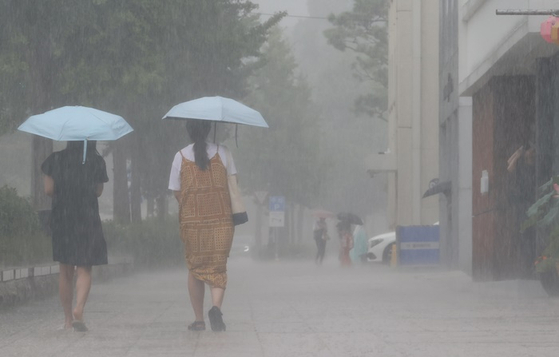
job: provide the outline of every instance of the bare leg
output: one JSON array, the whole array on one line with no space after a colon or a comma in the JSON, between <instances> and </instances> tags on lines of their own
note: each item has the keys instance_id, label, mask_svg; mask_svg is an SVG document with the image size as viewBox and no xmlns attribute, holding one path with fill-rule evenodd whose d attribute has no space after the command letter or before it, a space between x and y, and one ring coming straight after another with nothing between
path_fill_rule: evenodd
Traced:
<instances>
[{"instance_id":1,"label":"bare leg","mask_svg":"<svg viewBox=\"0 0 559 357\"><path fill-rule=\"evenodd\" d=\"M59 295L60 299L63 309L65 318L64 327L67 328L71 328L73 319L72 309L73 295L73 286L74 266L59 263Z\"/></svg>"},{"instance_id":2,"label":"bare leg","mask_svg":"<svg viewBox=\"0 0 559 357\"><path fill-rule=\"evenodd\" d=\"M204 282L197 279L189 272L188 279L188 288L192 307L194 311L195 315L195 321L204 321L203 304L205 291L205 287Z\"/></svg>"},{"instance_id":3,"label":"bare leg","mask_svg":"<svg viewBox=\"0 0 559 357\"><path fill-rule=\"evenodd\" d=\"M73 312L74 317L76 320L83 321L83 314L85 305L90 291L91 285L91 273L92 269L91 266L80 266L75 270L77 270L76 293L76 306Z\"/></svg>"},{"instance_id":4,"label":"bare leg","mask_svg":"<svg viewBox=\"0 0 559 357\"><path fill-rule=\"evenodd\" d=\"M214 306L218 307L221 311L222 302L223 303L225 289L216 287L211 287L212 302Z\"/></svg>"}]
</instances>

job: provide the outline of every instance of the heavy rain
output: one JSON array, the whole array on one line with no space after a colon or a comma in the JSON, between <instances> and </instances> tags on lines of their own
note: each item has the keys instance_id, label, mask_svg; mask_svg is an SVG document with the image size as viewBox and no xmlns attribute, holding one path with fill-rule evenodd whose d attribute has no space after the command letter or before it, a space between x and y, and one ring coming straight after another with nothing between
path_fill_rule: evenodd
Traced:
<instances>
[{"instance_id":1,"label":"heavy rain","mask_svg":"<svg viewBox=\"0 0 559 357\"><path fill-rule=\"evenodd\" d=\"M559 148L559 0L81 0L0 0L0 356L337 356L521 356L554 355L559 349Z\"/></svg>"}]
</instances>

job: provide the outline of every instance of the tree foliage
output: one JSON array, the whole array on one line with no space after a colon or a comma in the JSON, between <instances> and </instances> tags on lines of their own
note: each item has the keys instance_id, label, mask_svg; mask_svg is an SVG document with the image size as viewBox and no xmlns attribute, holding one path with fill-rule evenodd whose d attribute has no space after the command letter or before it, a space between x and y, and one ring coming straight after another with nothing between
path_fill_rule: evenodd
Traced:
<instances>
[{"instance_id":1,"label":"tree foliage","mask_svg":"<svg viewBox=\"0 0 559 357\"><path fill-rule=\"evenodd\" d=\"M247 103L261 112L271 129L249 128L242 128L242 134L247 133L246 139L242 136L236 157L242 187L249 187L255 191L267 191L274 195L284 195L288 201L309 206L315 201L319 190L318 180L319 174L319 137L318 114L311 101L311 91L305 80L296 74L297 66L289 46L278 28L275 28L268 42L263 49L263 57L265 63L250 80L250 93L247 98Z\"/></svg>"},{"instance_id":2,"label":"tree foliage","mask_svg":"<svg viewBox=\"0 0 559 357\"><path fill-rule=\"evenodd\" d=\"M141 0L97 0L76 2L71 0L5 0L0 3L0 20L3 25L0 34L0 130L10 130L27 116L65 105L86 105L122 115L135 129L133 135L110 146L115 162L115 213L126 221L128 196L126 177L126 159L130 160L132 168L132 205L139 209L140 193L150 197L166 195L166 182L172 156L180 147L184 131L160 122L160 118L174 104L205 95L220 95L241 98L247 93L247 78L259 65L260 49L267 38L269 30L284 14L278 14L261 23L253 11L257 5L245 0L169 0L163 1Z\"/></svg>"},{"instance_id":3,"label":"tree foliage","mask_svg":"<svg viewBox=\"0 0 559 357\"><path fill-rule=\"evenodd\" d=\"M355 109L358 114L364 113L370 116L383 118L387 104L387 95L388 77L387 73L388 57L387 22L389 4L389 0L355 0L352 11L329 16L329 20L334 27L324 32L330 44L340 51L351 51L356 54L355 61L352 66L355 75L359 80L370 83L370 91L358 97L355 102Z\"/></svg>"}]
</instances>

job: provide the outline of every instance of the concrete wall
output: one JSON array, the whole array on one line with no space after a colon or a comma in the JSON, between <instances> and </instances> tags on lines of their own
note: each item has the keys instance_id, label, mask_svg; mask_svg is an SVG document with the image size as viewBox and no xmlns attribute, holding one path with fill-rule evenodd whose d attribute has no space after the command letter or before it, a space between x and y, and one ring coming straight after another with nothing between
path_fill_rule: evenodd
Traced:
<instances>
[{"instance_id":1,"label":"concrete wall","mask_svg":"<svg viewBox=\"0 0 559 357\"><path fill-rule=\"evenodd\" d=\"M559 9L559 1L555 0L460 0L460 20L459 24L460 40L460 63L459 72L460 94L470 96L488 82L492 76L512 73L519 74L533 74L535 69L534 58L548 56L557 50L556 45L550 44L544 41L539 34L541 23L549 16L508 16L495 14L496 9Z\"/></svg>"},{"instance_id":2,"label":"concrete wall","mask_svg":"<svg viewBox=\"0 0 559 357\"><path fill-rule=\"evenodd\" d=\"M394 149L396 166L395 183L395 225L430 224L438 221L438 201L436 197L421 199L423 193L428 189L429 181L439 176L438 163L438 100L439 94L438 69L438 3L433 1L392 0L389 19L389 148Z\"/></svg>"},{"instance_id":3,"label":"concrete wall","mask_svg":"<svg viewBox=\"0 0 559 357\"><path fill-rule=\"evenodd\" d=\"M440 182L451 182L451 191L439 195L441 244L441 260L446 267L453 269L459 269L471 275L472 267L472 216L471 192L472 128L472 107L471 98L458 96L459 36L458 30L459 24L459 11L458 3L454 0L441 0L440 5L440 67L439 78L440 94L439 99L440 111L439 152Z\"/></svg>"}]
</instances>

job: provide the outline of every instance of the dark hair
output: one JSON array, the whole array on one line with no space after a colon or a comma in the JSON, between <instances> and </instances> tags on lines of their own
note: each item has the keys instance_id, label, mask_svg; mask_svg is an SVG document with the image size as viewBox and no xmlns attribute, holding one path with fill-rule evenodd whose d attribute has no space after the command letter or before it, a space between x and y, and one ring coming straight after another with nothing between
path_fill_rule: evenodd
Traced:
<instances>
[{"instance_id":1,"label":"dark hair","mask_svg":"<svg viewBox=\"0 0 559 357\"><path fill-rule=\"evenodd\" d=\"M351 228L351 225L346 221L339 221L336 226L339 232L343 231L347 231L349 232Z\"/></svg>"},{"instance_id":2,"label":"dark hair","mask_svg":"<svg viewBox=\"0 0 559 357\"><path fill-rule=\"evenodd\" d=\"M67 143L66 150L71 153L77 155L83 156L83 152L84 142L82 141L68 141ZM100 155L96 148L96 143L98 142L93 140L91 141L87 141L87 147L86 158L88 158L97 155L101 156Z\"/></svg>"},{"instance_id":3,"label":"dark hair","mask_svg":"<svg viewBox=\"0 0 559 357\"><path fill-rule=\"evenodd\" d=\"M207 149L206 139L211 129L211 121L195 120L190 120L186 122L186 127L188 134L190 138L194 144L193 149L195 158L195 162L201 170L206 170L210 161L208 157L206 149Z\"/></svg>"}]
</instances>

